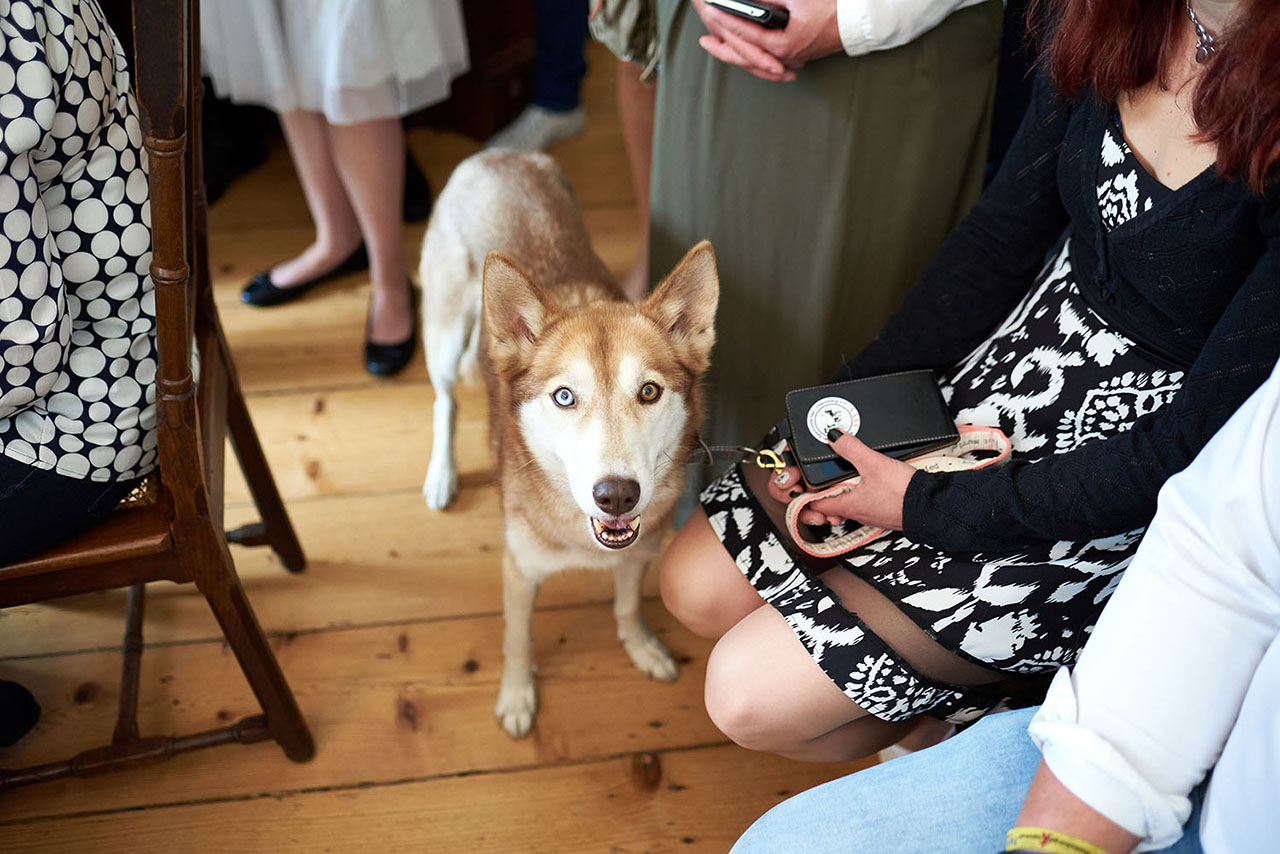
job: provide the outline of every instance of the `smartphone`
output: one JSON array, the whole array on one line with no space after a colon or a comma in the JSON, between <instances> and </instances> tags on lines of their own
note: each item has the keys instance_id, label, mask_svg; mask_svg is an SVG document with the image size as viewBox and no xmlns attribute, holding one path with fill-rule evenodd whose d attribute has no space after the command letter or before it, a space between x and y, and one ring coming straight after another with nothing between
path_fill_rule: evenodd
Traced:
<instances>
[{"instance_id":1,"label":"smartphone","mask_svg":"<svg viewBox=\"0 0 1280 854\"><path fill-rule=\"evenodd\" d=\"M829 460L803 465L799 463L789 446L787 439L782 437L790 435L790 421L784 417L767 435L763 445L772 449L784 462L788 467L798 468L808 491L816 491L858 474L856 468L846 460L839 457Z\"/></svg>"},{"instance_id":2,"label":"smartphone","mask_svg":"<svg viewBox=\"0 0 1280 854\"><path fill-rule=\"evenodd\" d=\"M789 12L784 8L746 0L704 0L708 5L737 16L769 29L784 29L789 21Z\"/></svg>"},{"instance_id":3,"label":"smartphone","mask_svg":"<svg viewBox=\"0 0 1280 854\"><path fill-rule=\"evenodd\" d=\"M839 457L833 459L807 464L799 464L788 448L781 456L788 465L798 467L809 491L819 491L838 482L857 475L857 469L848 461ZM920 448L886 450L881 453L894 459L908 460L950 444L954 441L949 439L928 447Z\"/></svg>"},{"instance_id":4,"label":"smartphone","mask_svg":"<svg viewBox=\"0 0 1280 854\"><path fill-rule=\"evenodd\" d=\"M809 463L800 463L784 437L791 435L790 420L783 417L767 435L763 446L772 448L788 467L798 468L802 479L809 492L816 492L857 475L857 469L853 464L841 457ZM907 460L952 443L955 439L949 437L922 447L918 446L898 449L884 449L879 452L894 459Z\"/></svg>"}]
</instances>

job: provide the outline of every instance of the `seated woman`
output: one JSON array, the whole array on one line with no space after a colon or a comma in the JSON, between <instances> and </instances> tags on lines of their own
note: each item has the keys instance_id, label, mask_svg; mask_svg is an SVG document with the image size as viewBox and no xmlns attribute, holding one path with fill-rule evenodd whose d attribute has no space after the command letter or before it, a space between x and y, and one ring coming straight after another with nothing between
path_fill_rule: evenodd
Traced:
<instances>
[{"instance_id":1,"label":"seated woman","mask_svg":"<svg viewBox=\"0 0 1280 854\"><path fill-rule=\"evenodd\" d=\"M1280 802L1280 733L1275 724L1280 704L1280 372L1278 368L1184 471L1172 477L1160 493L1159 512L1072 671L1059 670L1043 707L991 715L942 745L820 785L780 803L752 825L733 849L733 854L835 854L982 854L1002 850L1126 854L1138 844L1164 854L1269 854L1275 851L1275 805Z\"/></svg>"},{"instance_id":2,"label":"seated woman","mask_svg":"<svg viewBox=\"0 0 1280 854\"><path fill-rule=\"evenodd\" d=\"M0 289L0 573L9 564L66 539L106 514L155 467L155 309L152 278L149 196L141 127L124 55L96 0L4 4L0 17ZM0 745L16 739L34 723L39 709L24 688L0 681Z\"/></svg>"},{"instance_id":3,"label":"seated woman","mask_svg":"<svg viewBox=\"0 0 1280 854\"><path fill-rule=\"evenodd\" d=\"M808 760L839 760L868 754L902 737L922 713L951 722L969 721L1006 702L1012 685L1073 662L1154 514L1157 493L1266 378L1280 352L1280 186L1273 178L1280 155L1280 78L1271 52L1280 33L1280 6L1249 0L1167 0L1162 3L1050 0L1054 21L1032 104L995 182L949 238L882 335L840 371L840 379L933 367L957 422L999 427L1013 439L1015 459L1003 469L927 474L873 452L848 435L833 444L864 476L851 494L813 505L807 523L857 521L893 529L894 534L825 564L805 563L776 523L799 483L793 470L768 483L760 470L733 470L711 486L664 558L661 582L666 607L692 631L719 639L707 665L706 703L713 721L740 745Z\"/></svg>"},{"instance_id":4,"label":"seated woman","mask_svg":"<svg viewBox=\"0 0 1280 854\"><path fill-rule=\"evenodd\" d=\"M68 537L108 511L155 467L155 321L148 184L141 127L124 54L95 0L79 0L70 4L18 3L0 16L5 51L0 54L0 94L5 104L0 143L0 568Z\"/></svg>"}]
</instances>

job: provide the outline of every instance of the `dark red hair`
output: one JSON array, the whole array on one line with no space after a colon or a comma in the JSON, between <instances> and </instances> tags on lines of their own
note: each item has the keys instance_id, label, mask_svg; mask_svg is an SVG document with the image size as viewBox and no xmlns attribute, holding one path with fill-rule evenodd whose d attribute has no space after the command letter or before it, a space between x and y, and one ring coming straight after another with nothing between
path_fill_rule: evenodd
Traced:
<instances>
[{"instance_id":1,"label":"dark red hair","mask_svg":"<svg viewBox=\"0 0 1280 854\"><path fill-rule=\"evenodd\" d=\"M1179 30L1187 22L1186 0L1033 0L1027 15L1032 34L1043 39L1041 63L1047 67L1056 90L1070 96L1090 87L1104 100L1113 101L1123 91L1136 89L1156 79L1164 84L1174 50L1180 49ZM1242 180L1260 193L1276 175L1280 157L1280 0L1243 0L1236 22L1225 32L1215 35L1216 52L1208 61L1192 98L1192 111L1202 139L1217 146L1217 170L1222 176Z\"/></svg>"}]
</instances>

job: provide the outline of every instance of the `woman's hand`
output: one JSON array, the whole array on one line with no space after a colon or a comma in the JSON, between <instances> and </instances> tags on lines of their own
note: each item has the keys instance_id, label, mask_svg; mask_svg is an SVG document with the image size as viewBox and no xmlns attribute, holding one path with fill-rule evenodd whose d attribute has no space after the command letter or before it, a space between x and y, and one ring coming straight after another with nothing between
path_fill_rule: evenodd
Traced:
<instances>
[{"instance_id":1,"label":"woman's hand","mask_svg":"<svg viewBox=\"0 0 1280 854\"><path fill-rule=\"evenodd\" d=\"M842 433L830 444L838 454L856 467L862 480L848 492L839 496L814 502L799 516L799 521L807 525L834 524L851 519L863 524L901 531L903 524L903 505L907 486L917 470L908 464L872 450L853 436ZM777 500L787 504L805 488L797 469L785 468L769 481L769 493Z\"/></svg>"},{"instance_id":2,"label":"woman's hand","mask_svg":"<svg viewBox=\"0 0 1280 854\"><path fill-rule=\"evenodd\" d=\"M794 71L808 62L844 50L838 26L835 0L786 0L778 4L787 7L790 16L787 26L780 30L768 29L716 9L707 7L702 0L692 0L710 35L701 38L699 44L717 59L740 67L769 82L795 79Z\"/></svg>"},{"instance_id":3,"label":"woman's hand","mask_svg":"<svg viewBox=\"0 0 1280 854\"><path fill-rule=\"evenodd\" d=\"M752 42L743 38L738 34L742 27L738 26L739 19L732 15L707 6L704 0L689 0L708 31L708 35L700 37L699 44L714 58L741 68L766 81L779 82L795 80L795 73L784 65L780 60ZM758 29L762 28L744 21L743 26Z\"/></svg>"}]
</instances>

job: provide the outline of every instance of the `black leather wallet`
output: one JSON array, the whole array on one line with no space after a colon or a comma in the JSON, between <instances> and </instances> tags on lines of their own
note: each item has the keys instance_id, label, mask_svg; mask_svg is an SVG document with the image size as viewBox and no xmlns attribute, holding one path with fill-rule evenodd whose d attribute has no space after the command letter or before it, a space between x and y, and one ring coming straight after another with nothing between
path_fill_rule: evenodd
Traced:
<instances>
[{"instance_id":1,"label":"black leather wallet","mask_svg":"<svg viewBox=\"0 0 1280 854\"><path fill-rule=\"evenodd\" d=\"M833 427L856 436L871 448L894 458L907 459L955 442L959 437L957 427L943 399L934 372L930 370L915 370L794 390L786 394L787 419L776 428L785 439L794 461L811 491L858 474L856 469L832 450L826 438Z\"/></svg>"}]
</instances>

